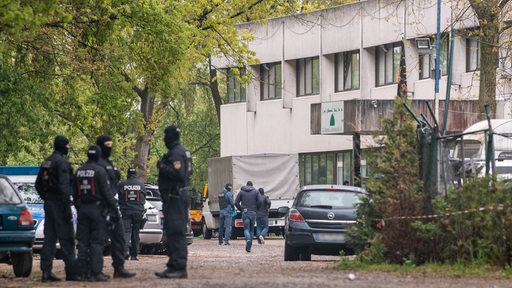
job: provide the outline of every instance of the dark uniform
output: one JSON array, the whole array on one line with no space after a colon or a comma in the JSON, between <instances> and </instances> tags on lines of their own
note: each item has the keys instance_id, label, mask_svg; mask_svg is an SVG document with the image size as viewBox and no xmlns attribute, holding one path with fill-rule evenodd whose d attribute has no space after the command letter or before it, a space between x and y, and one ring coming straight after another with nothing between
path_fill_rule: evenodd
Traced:
<instances>
[{"instance_id":1,"label":"dark uniform","mask_svg":"<svg viewBox=\"0 0 512 288\"><path fill-rule=\"evenodd\" d=\"M162 278L187 278L187 254L186 227L189 216L189 212L188 207L190 198L188 190L189 178L192 173L192 161L190 153L184 147L180 145L180 130L174 126L170 126L165 129L164 143L169 150L158 162L157 166L159 170L158 179L158 183L162 198L163 203L164 225L164 229L167 241L167 250L169 258L167 265L167 269L161 272L156 272L155 275Z\"/></svg>"},{"instance_id":2,"label":"dark uniform","mask_svg":"<svg viewBox=\"0 0 512 288\"><path fill-rule=\"evenodd\" d=\"M139 236L139 232L142 227L142 222L144 211L144 207L146 196L146 190L143 182L136 178L136 170L133 168L129 168L127 174L127 179L119 184L118 198L125 232L125 242L128 251L126 253L130 255L131 260L137 260L140 239Z\"/></svg>"},{"instance_id":3,"label":"dark uniform","mask_svg":"<svg viewBox=\"0 0 512 288\"><path fill-rule=\"evenodd\" d=\"M42 282L53 281L61 280L52 273L52 265L56 250L56 242L59 241L65 266L66 280L77 280L73 270L73 266L75 259L75 240L71 204L73 171L67 157L69 146L69 140L64 136L59 135L55 137L54 142L55 151L41 164L39 173L36 179L35 186L39 194L44 201L45 220L44 231L44 240L41 255L40 267L42 271Z\"/></svg>"},{"instance_id":4,"label":"dark uniform","mask_svg":"<svg viewBox=\"0 0 512 288\"><path fill-rule=\"evenodd\" d=\"M124 252L125 254L124 226L121 218L113 219L112 225L110 230L111 250L111 254L113 262L112 264L114 268L114 278L129 278L135 276L135 273L128 272L124 267L125 258ZM117 189L120 178L120 173L118 169L109 159L112 149L112 138L107 135L102 135L97 138L96 144L101 148L102 153L98 163L100 166L104 167L107 173L111 188L110 190L114 195L117 194Z\"/></svg>"},{"instance_id":5,"label":"dark uniform","mask_svg":"<svg viewBox=\"0 0 512 288\"><path fill-rule=\"evenodd\" d=\"M78 252L77 265L80 267L83 278L87 277L89 281L107 281L108 277L102 273L103 265L103 251L108 239L107 216L120 218L119 210L111 189L107 174L104 168L97 164L101 151L98 146L91 146L88 151L88 161L77 170L75 177L76 181L75 202L78 212L77 238L78 240ZM113 213L110 216L107 212Z\"/></svg>"}]
</instances>

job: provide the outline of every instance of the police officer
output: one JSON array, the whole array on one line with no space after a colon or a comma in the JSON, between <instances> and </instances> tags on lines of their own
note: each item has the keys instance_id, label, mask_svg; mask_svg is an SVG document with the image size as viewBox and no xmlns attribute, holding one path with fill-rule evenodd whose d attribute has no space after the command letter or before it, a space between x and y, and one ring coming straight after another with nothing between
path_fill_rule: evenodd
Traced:
<instances>
[{"instance_id":1,"label":"police officer","mask_svg":"<svg viewBox=\"0 0 512 288\"><path fill-rule=\"evenodd\" d=\"M184 147L180 145L180 130L175 126L167 126L164 132L164 142L169 151L158 161L157 166L159 170L158 179L159 190L162 196L164 220L164 230L166 234L168 256L167 269L161 272L156 272L155 275L162 278L187 278L187 253L186 226L189 216L189 212L188 207L190 198L188 190L189 178L192 173L192 163L191 154Z\"/></svg>"},{"instance_id":2,"label":"police officer","mask_svg":"<svg viewBox=\"0 0 512 288\"><path fill-rule=\"evenodd\" d=\"M97 164L101 154L101 150L98 146L94 145L88 148L88 161L77 170L75 177L76 181L75 202L78 212L77 238L78 240L78 253L77 264L80 269L84 279L86 278L90 281L107 281L108 277L102 272L103 266L103 251L108 239L107 216L109 211L114 214L111 216L120 218L119 211L117 204L112 192L106 171L102 166Z\"/></svg>"},{"instance_id":3,"label":"police officer","mask_svg":"<svg viewBox=\"0 0 512 288\"><path fill-rule=\"evenodd\" d=\"M231 233L232 213L234 210L234 202L232 194L231 195L232 185L229 183L225 185L224 190L218 195L220 212L219 217L219 228L218 237L219 245L230 245L229 241Z\"/></svg>"},{"instance_id":4,"label":"police officer","mask_svg":"<svg viewBox=\"0 0 512 288\"><path fill-rule=\"evenodd\" d=\"M144 210L144 205L146 197L146 190L143 182L136 178L136 170L133 168L129 168L127 172L127 179L119 184L118 198L125 232L125 239L127 250L125 255L129 255L131 260L137 260L139 244L140 240L139 235L139 231L141 227Z\"/></svg>"},{"instance_id":5,"label":"police officer","mask_svg":"<svg viewBox=\"0 0 512 288\"><path fill-rule=\"evenodd\" d=\"M41 255L40 267L42 271L42 282L55 281L60 281L59 277L52 273L52 265L56 250L56 242L59 241L65 266L66 280L70 281L75 280L79 280L73 269L75 258L75 240L71 204L73 171L67 157L70 146L69 141L65 136L59 135L54 138L54 152L48 157L44 161L41 165L35 184L36 190L44 201L45 220L44 231L44 240Z\"/></svg>"},{"instance_id":6,"label":"police officer","mask_svg":"<svg viewBox=\"0 0 512 288\"><path fill-rule=\"evenodd\" d=\"M124 254L126 250L125 247L124 228L121 217L112 219L111 218L112 224L110 231L111 247L111 254L113 262L112 264L114 268L114 278L129 278L135 276L136 274L128 271L124 268L125 256ZM110 190L113 195L117 194L118 189L117 189L120 178L120 173L117 167L113 165L112 161L109 159L112 151L113 143L112 138L108 135L99 135L95 144L101 148L101 156L98 162L98 164L106 170L111 188Z\"/></svg>"}]
</instances>

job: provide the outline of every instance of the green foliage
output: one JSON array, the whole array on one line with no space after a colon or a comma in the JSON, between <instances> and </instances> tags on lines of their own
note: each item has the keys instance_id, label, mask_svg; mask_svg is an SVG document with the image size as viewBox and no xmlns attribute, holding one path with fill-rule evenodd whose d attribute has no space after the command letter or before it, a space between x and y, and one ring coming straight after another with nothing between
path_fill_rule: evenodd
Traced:
<instances>
[{"instance_id":1,"label":"green foliage","mask_svg":"<svg viewBox=\"0 0 512 288\"><path fill-rule=\"evenodd\" d=\"M461 189L451 189L446 198L438 198L434 203L436 213L445 215L429 225L437 225L430 238L438 244L432 254L436 261L455 263L494 265L505 267L509 264L510 248L512 237L512 212L507 208L511 206L510 191L510 185L505 182L497 182L491 177L477 178L471 177L466 180Z\"/></svg>"},{"instance_id":2,"label":"green foliage","mask_svg":"<svg viewBox=\"0 0 512 288\"><path fill-rule=\"evenodd\" d=\"M370 150L367 157L368 167L373 167L369 172L369 178L365 183L365 187L369 194L358 207L358 215L359 223L350 229L351 243L359 253L360 262L369 263L379 263L383 261L400 264L412 261L423 261L423 246L421 235L412 227L413 219L406 216L413 216L422 215L424 203L421 183L419 176L415 123L404 107L403 102L408 100L397 97L395 101L395 108L391 119L383 119L382 128L384 136L376 135L374 138L378 146ZM381 228L376 228L377 224L382 225Z\"/></svg>"}]
</instances>

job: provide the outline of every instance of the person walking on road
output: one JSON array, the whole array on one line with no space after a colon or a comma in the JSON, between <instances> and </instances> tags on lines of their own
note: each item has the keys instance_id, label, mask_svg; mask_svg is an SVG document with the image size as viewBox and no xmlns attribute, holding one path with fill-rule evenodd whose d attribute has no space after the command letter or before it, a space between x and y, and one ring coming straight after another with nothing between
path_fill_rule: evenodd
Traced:
<instances>
[{"instance_id":1,"label":"person walking on road","mask_svg":"<svg viewBox=\"0 0 512 288\"><path fill-rule=\"evenodd\" d=\"M218 237L219 245L230 245L229 240L231 235L232 215L234 208L234 202L233 197L231 192L232 188L232 184L229 183L225 185L225 189L219 194L219 206L220 210L219 221L219 228Z\"/></svg>"},{"instance_id":2,"label":"person walking on road","mask_svg":"<svg viewBox=\"0 0 512 288\"><path fill-rule=\"evenodd\" d=\"M70 148L69 141L65 136L59 135L54 138L54 152L42 162L38 175L35 182L35 187L38 193L44 201L45 222L44 229L44 239L41 254L40 266L42 273L42 282L58 281L62 280L52 273L53 261L55 257L57 240L61 247L62 256L65 266L66 280L70 281L79 280L74 270L75 254L75 239L71 203L73 175L73 170L67 157L68 152Z\"/></svg>"},{"instance_id":3,"label":"person walking on road","mask_svg":"<svg viewBox=\"0 0 512 288\"><path fill-rule=\"evenodd\" d=\"M254 229L256 218L256 213L259 207L259 203L258 200L259 196L259 192L253 187L253 183L249 180L246 185L242 187L235 200L235 205L238 210L242 211L242 218L244 225L244 234L246 242L245 249L247 253L251 253L252 241L254 234Z\"/></svg>"},{"instance_id":4,"label":"person walking on road","mask_svg":"<svg viewBox=\"0 0 512 288\"><path fill-rule=\"evenodd\" d=\"M185 149L180 143L180 129L173 125L165 128L164 133L164 142L169 151L157 162L158 174L158 184L163 203L164 225L164 230L167 241L167 251L169 259L166 265L167 267L163 272L155 272L155 275L161 278L187 278L187 259L188 255L186 235L187 224L189 217L189 210L190 198L188 186L192 172L192 160L190 152Z\"/></svg>"},{"instance_id":5,"label":"person walking on road","mask_svg":"<svg viewBox=\"0 0 512 288\"><path fill-rule=\"evenodd\" d=\"M114 278L129 278L135 276L136 274L128 271L124 268L125 256L125 247L124 228L122 220L119 216L111 220L112 224L110 231L112 264L114 268ZM114 197L117 194L120 177L120 173L118 169L109 158L110 158L113 146L112 138L108 135L102 135L97 137L96 145L100 146L101 152L101 156L99 159L98 164L106 170L110 186L110 191ZM112 210L111 213L115 213Z\"/></svg>"},{"instance_id":6,"label":"person walking on road","mask_svg":"<svg viewBox=\"0 0 512 288\"><path fill-rule=\"evenodd\" d=\"M108 239L108 232L106 215L108 215L108 211L115 211L113 217L120 218L118 206L110 187L107 173L103 167L97 164L101 154L101 150L98 146L94 145L88 148L88 161L77 170L76 177L75 205L78 211L78 223L77 228L78 250L77 266L80 267L82 278L92 282L107 281L108 277L102 272L103 268L103 251Z\"/></svg>"},{"instance_id":7,"label":"person walking on road","mask_svg":"<svg viewBox=\"0 0 512 288\"><path fill-rule=\"evenodd\" d=\"M125 232L126 251L125 254L130 257L130 260L138 260L137 255L138 257L140 239L139 234L141 227L143 218L145 201L147 192L143 182L136 178L136 172L135 168L129 168L127 172L127 179L119 184L118 198Z\"/></svg>"},{"instance_id":8,"label":"person walking on road","mask_svg":"<svg viewBox=\"0 0 512 288\"><path fill-rule=\"evenodd\" d=\"M258 188L259 194L260 194L258 200L259 204L259 208L257 212L256 223L256 229L258 241L259 244L264 244L265 242L264 236L267 236L268 231L269 219L269 210L271 205L271 201L268 196L264 194L264 188Z\"/></svg>"}]
</instances>

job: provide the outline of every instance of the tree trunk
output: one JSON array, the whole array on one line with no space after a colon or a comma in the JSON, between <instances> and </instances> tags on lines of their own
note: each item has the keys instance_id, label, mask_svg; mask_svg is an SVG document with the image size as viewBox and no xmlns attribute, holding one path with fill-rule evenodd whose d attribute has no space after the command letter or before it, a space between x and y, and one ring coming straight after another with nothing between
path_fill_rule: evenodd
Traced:
<instances>
[{"instance_id":1,"label":"tree trunk","mask_svg":"<svg viewBox=\"0 0 512 288\"><path fill-rule=\"evenodd\" d=\"M153 97L149 95L148 87L147 86L143 89L134 86L134 91L137 93L141 100L140 110L143 116L144 121L144 125L143 134L137 137L135 146L135 150L137 153L134 160L133 167L136 167L137 171L137 177L146 181L149 173L148 161L149 157L149 149L153 134L154 134L156 126L151 124L153 120L153 114L155 102Z\"/></svg>"},{"instance_id":2,"label":"tree trunk","mask_svg":"<svg viewBox=\"0 0 512 288\"><path fill-rule=\"evenodd\" d=\"M486 1L476 0L469 0L470 4L478 18L480 27L479 33L480 47L480 78L479 85L479 119L485 119L485 106L489 106L492 118L496 117L496 86L497 70L499 63L499 56L498 51L499 47L500 23L500 14L504 4L509 1L488 0Z\"/></svg>"},{"instance_id":3,"label":"tree trunk","mask_svg":"<svg viewBox=\"0 0 512 288\"><path fill-rule=\"evenodd\" d=\"M218 88L217 73L216 69L211 65L211 56L209 62L210 82L210 87L217 115L218 123L220 129L220 108L222 104L222 99Z\"/></svg>"}]
</instances>

